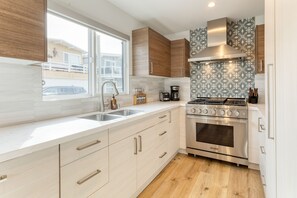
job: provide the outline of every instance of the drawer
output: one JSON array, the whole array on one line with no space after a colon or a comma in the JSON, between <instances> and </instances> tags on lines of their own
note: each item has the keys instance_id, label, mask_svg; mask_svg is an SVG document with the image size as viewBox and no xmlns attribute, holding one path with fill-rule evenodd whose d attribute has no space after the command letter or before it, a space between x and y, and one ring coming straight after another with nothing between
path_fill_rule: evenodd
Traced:
<instances>
[{"instance_id":1,"label":"drawer","mask_svg":"<svg viewBox=\"0 0 297 198\"><path fill-rule=\"evenodd\" d=\"M108 131L103 131L92 135L77 139L70 142L64 143L60 145L60 150L61 166L65 166L67 164L83 157L89 154L99 150L107 146L108 146Z\"/></svg>"},{"instance_id":2,"label":"drawer","mask_svg":"<svg viewBox=\"0 0 297 198\"><path fill-rule=\"evenodd\" d=\"M165 142L157 147L156 156L156 157L158 161L157 165L157 169L158 169L164 165L167 161L169 158L169 152L168 145L168 141L165 141Z\"/></svg>"},{"instance_id":3,"label":"drawer","mask_svg":"<svg viewBox=\"0 0 297 198\"><path fill-rule=\"evenodd\" d=\"M109 144L113 144L119 141L146 129L152 127L161 122L167 121L168 123L169 121L169 112L165 112L156 115L133 122L127 124L112 128L109 131Z\"/></svg>"},{"instance_id":4,"label":"drawer","mask_svg":"<svg viewBox=\"0 0 297 198\"><path fill-rule=\"evenodd\" d=\"M157 146L158 146L162 144L164 144L164 142L168 141L169 133L170 133L169 128L169 123L167 122L163 122L158 124L154 127L155 134L156 132L157 140Z\"/></svg>"},{"instance_id":5,"label":"drawer","mask_svg":"<svg viewBox=\"0 0 297 198\"><path fill-rule=\"evenodd\" d=\"M53 198L59 197L59 153L58 146L52 148L40 151L4 162L0 164L0 176L4 179L1 179L0 184L0 197L3 198L21 197L24 198L40 197Z\"/></svg>"},{"instance_id":6,"label":"drawer","mask_svg":"<svg viewBox=\"0 0 297 198\"><path fill-rule=\"evenodd\" d=\"M106 147L87 156L65 166L61 168L61 198L73 198L78 197L76 198L86 197L90 195L99 189L108 182L108 147Z\"/></svg>"},{"instance_id":7,"label":"drawer","mask_svg":"<svg viewBox=\"0 0 297 198\"><path fill-rule=\"evenodd\" d=\"M259 163L260 171L261 175L264 175L265 177L266 173L266 166L265 168L266 160L265 147L263 147L261 148L263 149L259 148L259 154L260 152L259 157Z\"/></svg>"},{"instance_id":8,"label":"drawer","mask_svg":"<svg viewBox=\"0 0 297 198\"><path fill-rule=\"evenodd\" d=\"M169 122L170 117L170 113L166 111L166 112L161 113L155 116L154 117L155 122L156 124L162 122L167 121L165 122Z\"/></svg>"}]
</instances>

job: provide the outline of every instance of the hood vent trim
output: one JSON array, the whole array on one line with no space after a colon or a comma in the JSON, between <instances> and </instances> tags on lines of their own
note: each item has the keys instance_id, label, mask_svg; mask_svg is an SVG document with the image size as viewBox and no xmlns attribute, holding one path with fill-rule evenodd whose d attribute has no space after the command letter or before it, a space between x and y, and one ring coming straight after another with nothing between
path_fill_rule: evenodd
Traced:
<instances>
[{"instance_id":1,"label":"hood vent trim","mask_svg":"<svg viewBox=\"0 0 297 198\"><path fill-rule=\"evenodd\" d=\"M212 20L214 21L209 21L207 24L208 43L208 47L199 52L198 53L198 54L187 60L190 62L215 62L233 59L239 59L243 58L247 56L246 54L228 45L227 44L227 18L221 18L223 19Z\"/></svg>"}]
</instances>

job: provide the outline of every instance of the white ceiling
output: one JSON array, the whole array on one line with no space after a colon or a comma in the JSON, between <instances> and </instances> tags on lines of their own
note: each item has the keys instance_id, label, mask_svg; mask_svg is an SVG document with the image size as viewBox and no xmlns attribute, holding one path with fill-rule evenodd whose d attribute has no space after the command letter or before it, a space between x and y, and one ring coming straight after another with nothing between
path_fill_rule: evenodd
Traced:
<instances>
[{"instance_id":1,"label":"white ceiling","mask_svg":"<svg viewBox=\"0 0 297 198\"><path fill-rule=\"evenodd\" d=\"M206 26L206 21L224 17L232 19L239 19L262 15L264 14L264 0L106 0L113 4L138 20L163 34L170 34L180 32L199 27ZM213 1L217 4L214 8L208 8L208 2Z\"/></svg>"}]
</instances>

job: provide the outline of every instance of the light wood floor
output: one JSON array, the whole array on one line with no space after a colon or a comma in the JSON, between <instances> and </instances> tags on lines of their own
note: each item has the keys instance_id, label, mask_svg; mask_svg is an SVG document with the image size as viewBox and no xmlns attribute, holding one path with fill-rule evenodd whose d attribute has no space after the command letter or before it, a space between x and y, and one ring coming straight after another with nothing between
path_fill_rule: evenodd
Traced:
<instances>
[{"instance_id":1,"label":"light wood floor","mask_svg":"<svg viewBox=\"0 0 297 198\"><path fill-rule=\"evenodd\" d=\"M261 182L259 171L252 170L242 166L238 167L232 164L200 157L192 157L182 154L178 154L166 167L153 181L139 196L139 198L186 198L190 197L201 198L231 198L235 197L256 198L263 198L264 194Z\"/></svg>"}]
</instances>

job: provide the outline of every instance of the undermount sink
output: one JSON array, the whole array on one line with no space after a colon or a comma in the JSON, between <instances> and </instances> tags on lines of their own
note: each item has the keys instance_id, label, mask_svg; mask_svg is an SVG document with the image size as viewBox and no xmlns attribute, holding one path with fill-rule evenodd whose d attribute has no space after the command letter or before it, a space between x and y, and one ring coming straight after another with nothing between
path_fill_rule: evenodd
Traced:
<instances>
[{"instance_id":1,"label":"undermount sink","mask_svg":"<svg viewBox=\"0 0 297 198\"><path fill-rule=\"evenodd\" d=\"M124 109L122 110L116 111L108 113L108 114L115 115L124 116L128 116L143 112L144 111L138 110Z\"/></svg>"},{"instance_id":2,"label":"undermount sink","mask_svg":"<svg viewBox=\"0 0 297 198\"><path fill-rule=\"evenodd\" d=\"M83 117L80 118L93 120L100 121L108 121L116 119L121 118L120 116L105 114L94 114L96 115L92 115Z\"/></svg>"}]
</instances>

